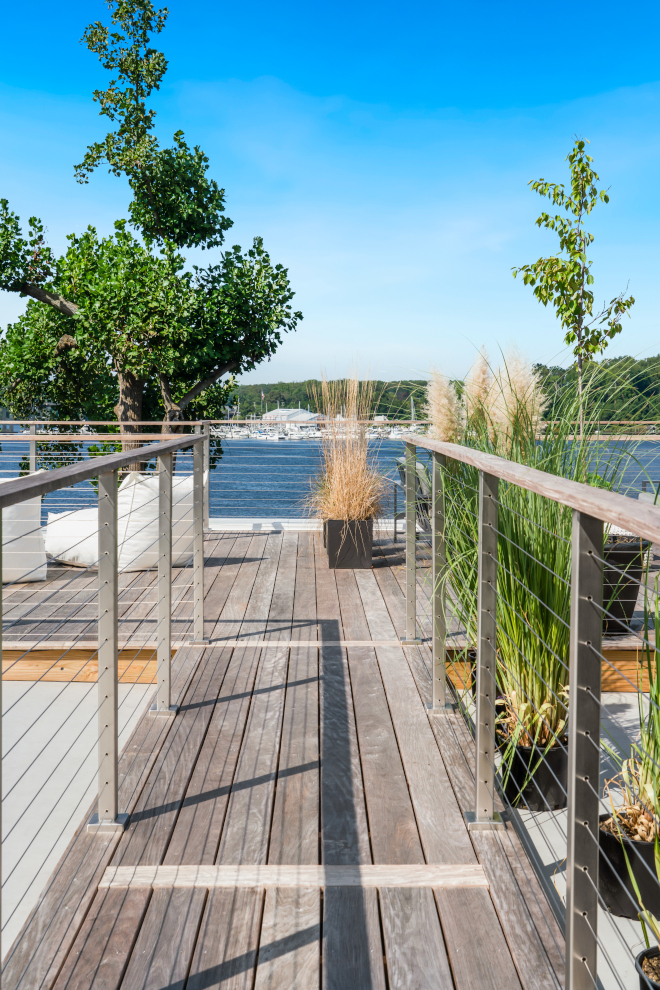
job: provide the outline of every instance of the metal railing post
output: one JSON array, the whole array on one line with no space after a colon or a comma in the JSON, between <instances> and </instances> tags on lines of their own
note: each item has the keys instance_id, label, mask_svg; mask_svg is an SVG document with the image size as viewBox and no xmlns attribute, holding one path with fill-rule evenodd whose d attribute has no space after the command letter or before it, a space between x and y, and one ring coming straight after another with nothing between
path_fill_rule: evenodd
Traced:
<instances>
[{"instance_id":1,"label":"metal railing post","mask_svg":"<svg viewBox=\"0 0 660 990\"><path fill-rule=\"evenodd\" d=\"M0 634L0 837L3 833L2 808L3 780L2 779L2 759L4 750L3 745L3 720L1 716L3 709L2 672L2 638ZM0 508L0 583L2 574L2 511ZM1 893L4 876L2 857L2 844L0 841L0 891ZM0 593L0 631L3 627L2 604L2 596ZM2 898L0 894L0 934L2 931L2 924L3 920L2 907ZM0 935L0 962L4 957L3 948ZM0 989L2 984L2 972L0 967Z\"/></svg>"},{"instance_id":2,"label":"metal railing post","mask_svg":"<svg viewBox=\"0 0 660 990\"><path fill-rule=\"evenodd\" d=\"M446 575L447 567L445 537L445 506L443 473L446 462L445 456L434 452L432 456L432 503L431 510L432 544L432 650L433 657L432 702L426 707L432 711L453 711L453 706L447 698L446 669Z\"/></svg>"},{"instance_id":3,"label":"metal railing post","mask_svg":"<svg viewBox=\"0 0 660 990\"><path fill-rule=\"evenodd\" d=\"M204 443L196 442L193 447L193 539L194 549L193 572L194 596L193 615L193 634L192 643L200 645L208 643L209 639L204 637L204 539L203 516L204 486Z\"/></svg>"},{"instance_id":4,"label":"metal railing post","mask_svg":"<svg viewBox=\"0 0 660 990\"><path fill-rule=\"evenodd\" d=\"M87 825L89 831L109 831L124 830L129 816L118 814L118 617L117 470L99 475L98 484L98 676L97 680L99 717L98 750L98 811Z\"/></svg>"},{"instance_id":5,"label":"metal railing post","mask_svg":"<svg viewBox=\"0 0 660 990\"><path fill-rule=\"evenodd\" d=\"M498 549L498 478L479 470L478 584L477 597L477 647L476 702L475 779L475 811L466 813L468 829L505 828L500 816L494 809L495 727L497 625L496 624Z\"/></svg>"},{"instance_id":6,"label":"metal railing post","mask_svg":"<svg viewBox=\"0 0 660 990\"><path fill-rule=\"evenodd\" d=\"M179 708L171 704L171 654L172 548L172 478L173 458L170 452L161 455L158 460L159 496L158 580L157 584L158 610L157 645L157 692L155 701L150 710L151 715L174 716Z\"/></svg>"},{"instance_id":7,"label":"metal railing post","mask_svg":"<svg viewBox=\"0 0 660 990\"><path fill-rule=\"evenodd\" d=\"M566 945L566 990L590 990L597 983L597 922L598 900L600 729L602 607L602 582L603 522L574 509L573 513L570 636L570 700L568 766Z\"/></svg>"},{"instance_id":8,"label":"metal railing post","mask_svg":"<svg viewBox=\"0 0 660 990\"><path fill-rule=\"evenodd\" d=\"M398 500L397 485L395 480L393 483L393 542L398 542L397 525Z\"/></svg>"},{"instance_id":9,"label":"metal railing post","mask_svg":"<svg viewBox=\"0 0 660 990\"><path fill-rule=\"evenodd\" d=\"M203 431L205 436L204 447L204 476L205 480L204 489L204 502L203 521L204 531L210 530L210 480L211 476L210 471L210 422L205 422L203 426Z\"/></svg>"},{"instance_id":10,"label":"metal railing post","mask_svg":"<svg viewBox=\"0 0 660 990\"><path fill-rule=\"evenodd\" d=\"M416 490L417 486L416 463L416 445L406 442L405 485L406 537L406 620L405 639L401 641L405 645L410 645L421 642L416 635L417 630L416 615Z\"/></svg>"},{"instance_id":11,"label":"metal railing post","mask_svg":"<svg viewBox=\"0 0 660 990\"><path fill-rule=\"evenodd\" d=\"M37 439L32 439L36 434L36 424L31 424L29 430L31 437L29 444L29 473L32 474L36 473Z\"/></svg>"}]
</instances>

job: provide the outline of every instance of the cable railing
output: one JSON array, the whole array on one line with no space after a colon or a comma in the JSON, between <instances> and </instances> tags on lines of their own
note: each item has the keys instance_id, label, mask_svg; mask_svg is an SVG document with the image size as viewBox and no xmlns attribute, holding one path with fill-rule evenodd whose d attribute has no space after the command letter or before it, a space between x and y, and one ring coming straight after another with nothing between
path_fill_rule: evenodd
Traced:
<instances>
[{"instance_id":1,"label":"cable railing","mask_svg":"<svg viewBox=\"0 0 660 990\"><path fill-rule=\"evenodd\" d=\"M460 445L405 434L406 610L404 642L427 653L431 688L430 715L441 717L457 712L474 742L474 797L466 816L468 829L506 834L513 827L529 852L552 910L565 932L566 990L641 986L641 990L660 987L660 812L660 554L660 510L649 498L638 500ZM419 462L423 454L430 458L421 485Z\"/></svg>"},{"instance_id":2,"label":"cable railing","mask_svg":"<svg viewBox=\"0 0 660 990\"><path fill-rule=\"evenodd\" d=\"M119 803L119 753L143 717L169 718L177 712L172 703L173 656L179 646L206 644L204 625L204 532L208 517L208 432L166 438L139 436L139 446L4 480L0 485L3 592L2 687L3 738L2 761L2 947L5 964L16 948L20 930L46 884L57 875L57 863L91 803L94 809L86 824L87 831L113 834L126 828L127 816ZM43 526L42 503L52 494L62 500Z\"/></svg>"}]
</instances>

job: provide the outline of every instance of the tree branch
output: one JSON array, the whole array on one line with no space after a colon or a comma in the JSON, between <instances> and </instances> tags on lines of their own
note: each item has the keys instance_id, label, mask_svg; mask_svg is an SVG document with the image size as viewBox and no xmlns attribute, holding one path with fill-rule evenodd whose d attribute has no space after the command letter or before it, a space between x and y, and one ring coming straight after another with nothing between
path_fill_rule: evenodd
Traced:
<instances>
[{"instance_id":1,"label":"tree branch","mask_svg":"<svg viewBox=\"0 0 660 990\"><path fill-rule=\"evenodd\" d=\"M43 303L48 304L67 316L72 316L80 309L79 305L74 303L60 295L49 291L34 283L24 282L19 285L18 290L21 294L29 296Z\"/></svg>"},{"instance_id":2,"label":"tree branch","mask_svg":"<svg viewBox=\"0 0 660 990\"><path fill-rule=\"evenodd\" d=\"M214 384L225 374L234 371L241 364L241 359L237 359L217 369L205 379L200 382L187 392L176 404L179 409L183 409L194 399L209 387Z\"/></svg>"}]
</instances>

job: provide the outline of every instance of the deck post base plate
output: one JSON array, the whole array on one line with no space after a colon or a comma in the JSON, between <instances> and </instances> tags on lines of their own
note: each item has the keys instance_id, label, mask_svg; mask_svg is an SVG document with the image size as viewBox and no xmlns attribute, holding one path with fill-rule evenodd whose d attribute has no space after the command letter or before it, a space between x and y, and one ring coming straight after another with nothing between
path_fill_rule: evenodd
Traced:
<instances>
[{"instance_id":1,"label":"deck post base plate","mask_svg":"<svg viewBox=\"0 0 660 990\"><path fill-rule=\"evenodd\" d=\"M465 816L468 831L480 831L505 830L506 826L499 813L494 811L493 818L477 818L476 812L466 811Z\"/></svg>"},{"instance_id":2,"label":"deck post base plate","mask_svg":"<svg viewBox=\"0 0 660 990\"><path fill-rule=\"evenodd\" d=\"M158 709L156 703L153 703L149 709L148 713L150 716L163 717L174 717L177 713L179 709L179 705L172 705L165 709Z\"/></svg>"},{"instance_id":3,"label":"deck post base plate","mask_svg":"<svg viewBox=\"0 0 660 990\"><path fill-rule=\"evenodd\" d=\"M104 833L123 832L127 828L130 815L124 813L118 814L116 820L112 821L99 821L98 814L94 813L91 817L87 824L87 832L96 833Z\"/></svg>"}]
</instances>

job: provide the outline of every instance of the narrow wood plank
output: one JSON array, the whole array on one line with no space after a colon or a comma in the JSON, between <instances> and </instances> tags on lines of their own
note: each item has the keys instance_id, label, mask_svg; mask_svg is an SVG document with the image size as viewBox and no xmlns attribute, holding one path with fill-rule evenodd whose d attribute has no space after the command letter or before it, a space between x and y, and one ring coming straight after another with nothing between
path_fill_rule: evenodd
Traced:
<instances>
[{"instance_id":1,"label":"narrow wood plank","mask_svg":"<svg viewBox=\"0 0 660 990\"><path fill-rule=\"evenodd\" d=\"M249 864L226 865L134 866L112 866L107 868L99 884L99 888L112 887L286 887L295 886L318 887L379 886L406 887L485 887L488 883L482 866L475 863L461 865L451 864L381 864L331 865Z\"/></svg>"},{"instance_id":2,"label":"narrow wood plank","mask_svg":"<svg viewBox=\"0 0 660 990\"><path fill-rule=\"evenodd\" d=\"M242 747L233 782L217 856L217 863L265 863L267 859L269 834L273 805L284 701L288 655L288 650L263 651Z\"/></svg>"},{"instance_id":3,"label":"narrow wood plank","mask_svg":"<svg viewBox=\"0 0 660 990\"><path fill-rule=\"evenodd\" d=\"M259 658L259 651L240 649L234 652L223 685L222 696L217 699L212 719L193 773L186 789L186 794L166 858L167 863L195 862L212 863L217 855L221 833L226 821L240 751L246 740L245 731ZM249 570L243 576L250 597L229 621L229 628L239 634L249 613L252 591L265 585L273 590L277 576L277 568L273 572L272 558L265 563L261 559L256 575ZM256 543L251 539L248 545L263 549L263 540ZM238 785L248 789L248 801L251 793L244 780ZM250 629L248 617L247 634Z\"/></svg>"},{"instance_id":4,"label":"narrow wood plank","mask_svg":"<svg viewBox=\"0 0 660 990\"><path fill-rule=\"evenodd\" d=\"M150 895L148 890L106 890L98 893L54 986L54 990L115 990L119 987L143 917Z\"/></svg>"},{"instance_id":5,"label":"narrow wood plank","mask_svg":"<svg viewBox=\"0 0 660 990\"><path fill-rule=\"evenodd\" d=\"M391 566L374 569L374 576L379 586L393 626L399 638L405 638L405 595L394 574Z\"/></svg>"},{"instance_id":6,"label":"narrow wood plank","mask_svg":"<svg viewBox=\"0 0 660 990\"><path fill-rule=\"evenodd\" d=\"M565 941L562 933L520 840L512 826L508 826L505 834L483 832L472 834L473 844L491 885L491 896L522 982L524 986L555 990L563 985ZM460 806L466 810L471 809L474 797L473 742L463 718L457 715L431 721L439 742ZM502 802L497 796L497 805L502 811Z\"/></svg>"},{"instance_id":7,"label":"narrow wood plank","mask_svg":"<svg viewBox=\"0 0 660 990\"><path fill-rule=\"evenodd\" d=\"M291 635L297 563L298 534L294 532L285 532L282 536L276 576L269 605L265 639L290 641Z\"/></svg>"},{"instance_id":8,"label":"narrow wood plank","mask_svg":"<svg viewBox=\"0 0 660 990\"><path fill-rule=\"evenodd\" d=\"M205 561L205 567L212 566L217 558L219 563L215 577L211 579L210 587L205 592L205 616L204 625L205 635L210 638L240 570L249 552L252 541L252 534L235 535L235 533L229 541L219 543L213 551L213 555Z\"/></svg>"},{"instance_id":9,"label":"narrow wood plank","mask_svg":"<svg viewBox=\"0 0 660 990\"><path fill-rule=\"evenodd\" d=\"M320 895L318 889L298 888L291 889L271 888L266 891L254 990L320 990L320 926L321 914Z\"/></svg>"},{"instance_id":10,"label":"narrow wood plank","mask_svg":"<svg viewBox=\"0 0 660 990\"><path fill-rule=\"evenodd\" d=\"M308 646L296 646L290 652L279 761L268 858L270 863L305 863L314 864L319 862L319 748L318 715L319 694L318 681L318 650ZM316 632L316 590L313 543L308 533L299 535L291 638L292 642Z\"/></svg>"},{"instance_id":11,"label":"narrow wood plank","mask_svg":"<svg viewBox=\"0 0 660 990\"><path fill-rule=\"evenodd\" d=\"M322 990L385 990L386 984L383 960L383 950L380 927L377 890L340 887L326 889L324 897L322 967Z\"/></svg>"},{"instance_id":12,"label":"narrow wood plank","mask_svg":"<svg viewBox=\"0 0 660 990\"><path fill-rule=\"evenodd\" d=\"M378 863L424 863L424 857L406 779L375 652L371 649L349 648L348 655L353 697L373 859ZM344 631L346 639L367 637L369 632L353 570L337 571L336 579Z\"/></svg>"},{"instance_id":13,"label":"narrow wood plank","mask_svg":"<svg viewBox=\"0 0 660 990\"><path fill-rule=\"evenodd\" d=\"M320 709L322 862L330 865L372 862L363 784L349 673L345 651L335 646L327 646L322 642L320 654ZM317 619L321 638L340 639L341 617L333 571L328 570L327 558L316 557Z\"/></svg>"},{"instance_id":14,"label":"narrow wood plank","mask_svg":"<svg viewBox=\"0 0 660 990\"><path fill-rule=\"evenodd\" d=\"M186 990L250 990L253 986L264 897L263 889L216 889L210 893L194 955Z\"/></svg>"},{"instance_id":15,"label":"narrow wood plank","mask_svg":"<svg viewBox=\"0 0 660 990\"><path fill-rule=\"evenodd\" d=\"M96 682L98 674L98 650L70 649L63 652L61 648L56 650L42 649L31 651L26 654L21 651L2 651L2 679L16 681L67 682L85 683ZM118 659L119 682L124 683L155 683L157 662L155 649L138 649L121 650Z\"/></svg>"},{"instance_id":16,"label":"narrow wood plank","mask_svg":"<svg viewBox=\"0 0 660 990\"><path fill-rule=\"evenodd\" d=\"M251 639L270 638L264 636L267 626L278 570L280 554L282 547L282 533L268 535L257 575L251 590L247 607L244 614L241 626L241 639L245 639L246 645Z\"/></svg>"},{"instance_id":17,"label":"narrow wood plank","mask_svg":"<svg viewBox=\"0 0 660 990\"><path fill-rule=\"evenodd\" d=\"M146 913L121 986L125 990L183 990L191 963L203 910L207 895L204 889L159 889L154 891Z\"/></svg>"},{"instance_id":18,"label":"narrow wood plank","mask_svg":"<svg viewBox=\"0 0 660 990\"><path fill-rule=\"evenodd\" d=\"M453 973L456 990L500 990L521 990L521 984L496 913L487 890L456 889L451 891L437 887L434 892L438 906L448 954Z\"/></svg>"},{"instance_id":19,"label":"narrow wood plank","mask_svg":"<svg viewBox=\"0 0 660 990\"><path fill-rule=\"evenodd\" d=\"M152 699L149 699L139 723L124 749L119 761L119 783L120 809L130 812L134 810L141 789L147 782L149 773L160 753L163 744L173 727L173 722L168 719L153 719L147 712ZM178 649L172 661L172 703L183 707L189 692L194 689L195 675L206 653L204 648L188 646Z\"/></svg>"},{"instance_id":20,"label":"narrow wood plank","mask_svg":"<svg viewBox=\"0 0 660 990\"><path fill-rule=\"evenodd\" d=\"M259 649L242 648L234 650L218 697L204 742L188 786L164 860L165 864L176 865L186 863L210 864L215 861L239 754L243 741L260 654Z\"/></svg>"},{"instance_id":21,"label":"narrow wood plank","mask_svg":"<svg viewBox=\"0 0 660 990\"><path fill-rule=\"evenodd\" d=\"M179 571L173 586L173 616L174 622L173 631L180 635L185 628L189 634L192 629L192 622L194 611L193 565L192 556L187 565ZM209 597L221 568L221 561L216 557L217 547L222 546L227 553L232 542L236 543L236 534L231 534L230 540L219 544L215 536L205 532L203 541L204 559L204 590L205 610L204 631L207 636L218 613L213 608L213 595L209 604ZM153 620L157 618L156 612Z\"/></svg>"},{"instance_id":22,"label":"narrow wood plank","mask_svg":"<svg viewBox=\"0 0 660 990\"><path fill-rule=\"evenodd\" d=\"M64 620L74 619L76 614L82 615L81 609L95 609L98 581L98 576L86 573L78 579L74 578L65 582L44 599L36 599L30 617L24 616L14 622L8 623L3 620L3 639L33 639L39 642L55 638L59 633L64 638L63 632ZM81 621L72 623L76 630L75 636L82 634L87 628L91 628L92 616ZM69 605L69 601L77 596L81 599L79 604ZM126 587L126 576L120 576L120 587ZM60 609L64 609L64 616L57 617ZM72 638L71 634L67 634L66 639Z\"/></svg>"},{"instance_id":23,"label":"narrow wood plank","mask_svg":"<svg viewBox=\"0 0 660 990\"><path fill-rule=\"evenodd\" d=\"M380 902L389 986L391 990L455 990L432 889L426 888L380 888Z\"/></svg>"},{"instance_id":24,"label":"narrow wood plank","mask_svg":"<svg viewBox=\"0 0 660 990\"><path fill-rule=\"evenodd\" d=\"M459 808L425 710L422 706L410 669L401 648L389 647L377 647L376 652L406 774L426 861L434 863L446 862L469 863L475 859L463 816ZM356 577L370 630L389 633L391 625L380 591L371 572L357 571Z\"/></svg>"},{"instance_id":25,"label":"narrow wood plank","mask_svg":"<svg viewBox=\"0 0 660 990\"><path fill-rule=\"evenodd\" d=\"M267 535L262 533L251 536L249 547L246 555L239 567L238 572L228 595L211 633L212 640L219 642L225 639L230 640L235 638L240 632L242 623L245 617L253 588L267 552Z\"/></svg>"},{"instance_id":26,"label":"narrow wood plank","mask_svg":"<svg viewBox=\"0 0 660 990\"><path fill-rule=\"evenodd\" d=\"M174 722L172 729L160 753L129 822L128 829L122 835L115 857L116 864L157 864L161 863L171 836L187 785L195 765L230 658L230 651L208 649L195 675L193 686Z\"/></svg>"},{"instance_id":27,"label":"narrow wood plank","mask_svg":"<svg viewBox=\"0 0 660 990\"><path fill-rule=\"evenodd\" d=\"M506 835L486 832L474 836L474 843L478 857L488 878L492 900L523 986L537 990L561 990L564 985L564 962L565 940L515 832L509 827Z\"/></svg>"}]
</instances>

